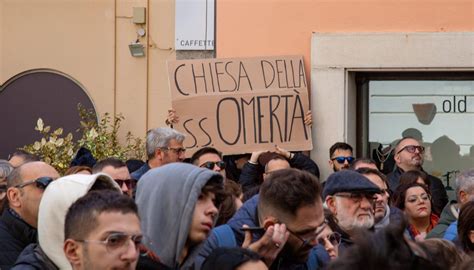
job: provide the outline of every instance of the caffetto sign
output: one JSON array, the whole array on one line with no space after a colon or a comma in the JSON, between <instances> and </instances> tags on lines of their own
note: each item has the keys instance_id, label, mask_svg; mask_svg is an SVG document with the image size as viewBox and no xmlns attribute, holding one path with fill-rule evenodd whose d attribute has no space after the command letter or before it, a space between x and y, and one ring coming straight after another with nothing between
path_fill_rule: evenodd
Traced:
<instances>
[{"instance_id":1,"label":"caffetto sign","mask_svg":"<svg viewBox=\"0 0 474 270\"><path fill-rule=\"evenodd\" d=\"M304 124L304 115L309 109L308 93L303 60L301 56L278 56L276 57L172 61L168 63L170 87L173 107L180 117L180 122L175 128L187 134L185 146L190 154L203 146L212 146L227 154L235 154L252 152L258 149L271 149L276 144L288 150L312 150L311 129Z\"/></svg>"}]
</instances>

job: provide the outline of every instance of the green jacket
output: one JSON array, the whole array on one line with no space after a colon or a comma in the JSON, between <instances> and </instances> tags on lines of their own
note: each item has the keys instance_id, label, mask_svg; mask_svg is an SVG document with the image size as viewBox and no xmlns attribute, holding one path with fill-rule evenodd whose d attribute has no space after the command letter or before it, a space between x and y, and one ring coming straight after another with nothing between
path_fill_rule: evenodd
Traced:
<instances>
[{"instance_id":1,"label":"green jacket","mask_svg":"<svg viewBox=\"0 0 474 270\"><path fill-rule=\"evenodd\" d=\"M457 204L454 200L444 207L441 214L440 219L437 225L427 234L426 238L443 238L445 232L451 223L457 220L458 219L458 215Z\"/></svg>"}]
</instances>

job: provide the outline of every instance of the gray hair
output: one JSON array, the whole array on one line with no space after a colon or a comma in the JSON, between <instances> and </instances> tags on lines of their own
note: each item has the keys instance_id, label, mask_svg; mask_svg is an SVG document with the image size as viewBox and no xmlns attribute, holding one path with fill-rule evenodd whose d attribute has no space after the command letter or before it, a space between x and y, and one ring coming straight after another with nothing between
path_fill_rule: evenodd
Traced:
<instances>
[{"instance_id":1,"label":"gray hair","mask_svg":"<svg viewBox=\"0 0 474 270\"><path fill-rule=\"evenodd\" d=\"M13 168L9 162L5 160L0 160L0 179L4 179L10 174L13 169Z\"/></svg>"},{"instance_id":2,"label":"gray hair","mask_svg":"<svg viewBox=\"0 0 474 270\"><path fill-rule=\"evenodd\" d=\"M459 192L461 191L465 191L465 192L470 194L474 194L474 168L470 168L472 169L467 169L458 174L455 180L456 188L456 195L459 202Z\"/></svg>"},{"instance_id":3,"label":"gray hair","mask_svg":"<svg viewBox=\"0 0 474 270\"><path fill-rule=\"evenodd\" d=\"M183 142L185 138L185 135L173 129L165 127L166 128L160 128L152 129L147 132L146 145L147 156L149 160L155 156L155 149L160 148L169 147L169 142L174 139L179 143Z\"/></svg>"}]
</instances>

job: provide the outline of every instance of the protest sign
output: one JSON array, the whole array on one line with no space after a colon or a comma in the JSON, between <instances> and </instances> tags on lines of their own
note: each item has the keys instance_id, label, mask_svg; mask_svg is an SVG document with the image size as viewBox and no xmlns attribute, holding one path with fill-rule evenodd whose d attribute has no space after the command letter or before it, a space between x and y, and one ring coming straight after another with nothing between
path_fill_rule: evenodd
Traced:
<instances>
[{"instance_id":1,"label":"protest sign","mask_svg":"<svg viewBox=\"0 0 474 270\"><path fill-rule=\"evenodd\" d=\"M309 108L308 94L303 59L297 56L284 56L280 57L243 58L235 59L215 59L172 61L168 63L170 88L172 97L172 105L180 118L180 122L173 127L187 135L184 145L188 150L187 155L191 154L201 147L210 146L217 148L225 154L233 154L248 153L260 149L272 149L277 145L288 150L308 150L312 149L311 129L304 125L304 117Z\"/></svg>"}]
</instances>

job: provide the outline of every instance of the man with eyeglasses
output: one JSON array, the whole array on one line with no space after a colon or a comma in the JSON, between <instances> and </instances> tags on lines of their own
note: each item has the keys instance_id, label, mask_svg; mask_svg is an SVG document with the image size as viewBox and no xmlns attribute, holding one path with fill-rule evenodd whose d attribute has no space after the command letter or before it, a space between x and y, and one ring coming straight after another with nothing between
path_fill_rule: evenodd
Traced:
<instances>
[{"instance_id":1,"label":"man with eyeglasses","mask_svg":"<svg viewBox=\"0 0 474 270\"><path fill-rule=\"evenodd\" d=\"M126 165L126 163L116 158L107 158L96 163L92 169L93 174L100 173L100 172L105 173L112 177L117 183L120 186L123 193L131 197L135 188L136 184L136 180L131 178L128 168Z\"/></svg>"},{"instance_id":2,"label":"man with eyeglasses","mask_svg":"<svg viewBox=\"0 0 474 270\"><path fill-rule=\"evenodd\" d=\"M352 170L343 170L334 173L329 176L324 187L323 194L327 207L337 219L340 230L338 231L341 235L341 243L339 247L339 252L342 252L353 243L352 239L358 229L370 229L375 225L374 212L374 208L376 199L375 195L381 192L380 188L375 185L364 176Z\"/></svg>"},{"instance_id":3,"label":"man with eyeglasses","mask_svg":"<svg viewBox=\"0 0 474 270\"><path fill-rule=\"evenodd\" d=\"M329 166L331 166L334 172L336 172L342 170L348 169L355 158L353 156L353 149L349 144L342 142L338 142L336 143L330 147L329 154L330 155Z\"/></svg>"},{"instance_id":4,"label":"man with eyeglasses","mask_svg":"<svg viewBox=\"0 0 474 270\"><path fill-rule=\"evenodd\" d=\"M217 172L221 174L225 178L226 174L225 169L226 165L222 158L222 153L216 149L212 147L203 147L194 153L190 159L190 163L191 163L199 167L206 168Z\"/></svg>"},{"instance_id":5,"label":"man with eyeglasses","mask_svg":"<svg viewBox=\"0 0 474 270\"><path fill-rule=\"evenodd\" d=\"M411 137L401 138L395 147L394 158L396 165L393 172L388 174L389 182L389 187L394 193L400 182L400 177L402 173L412 170L419 170L423 171L422 164L423 166L425 148L415 139ZM439 216L444 207L448 202L448 196L442 181L436 177L428 174L429 182L431 183L429 187L432 195L434 213Z\"/></svg>"},{"instance_id":6,"label":"man with eyeglasses","mask_svg":"<svg viewBox=\"0 0 474 270\"><path fill-rule=\"evenodd\" d=\"M380 230L390 224L401 223L404 215L402 211L396 207L392 207L389 205L389 201L391 193L388 187L388 181L386 176L379 171L375 169L362 167L355 171L359 173L366 177L370 181L378 187L383 192L375 194L375 203L374 220L375 222L374 227L375 231Z\"/></svg>"},{"instance_id":7,"label":"man with eyeglasses","mask_svg":"<svg viewBox=\"0 0 474 270\"><path fill-rule=\"evenodd\" d=\"M65 220L66 214L70 206L78 199L91 191L98 190L102 191L111 190L119 197L122 193L120 188L115 181L105 174L84 175L82 174L74 174L62 177L50 183L45 191L39 206L38 219L38 241L27 246L21 253L14 265L13 270L28 269L71 269L71 265L68 260L63 250L65 230ZM96 227L98 224L92 219L85 218L73 229L78 232L91 227ZM119 207L110 201L111 207ZM119 219L114 222L120 222Z\"/></svg>"},{"instance_id":8,"label":"man with eyeglasses","mask_svg":"<svg viewBox=\"0 0 474 270\"><path fill-rule=\"evenodd\" d=\"M36 242L38 219L38 212L40 201L47 186L55 179L59 177L58 172L51 166L43 162L36 161L26 163L14 169L7 177L7 189L6 194L8 202L8 207L4 210L0 219L0 269L10 269L21 252L28 244Z\"/></svg>"},{"instance_id":9,"label":"man with eyeglasses","mask_svg":"<svg viewBox=\"0 0 474 270\"><path fill-rule=\"evenodd\" d=\"M184 161L186 149L183 146L185 135L174 129L165 127L167 128L159 128L148 130L146 138L146 150L148 161L140 168L131 174L132 179L139 180L148 170L162 166L169 163Z\"/></svg>"},{"instance_id":10,"label":"man with eyeglasses","mask_svg":"<svg viewBox=\"0 0 474 270\"><path fill-rule=\"evenodd\" d=\"M215 228L202 247L196 260L196 269L200 269L202 263L216 247L233 247L240 246L252 250L262 256L269 269L318 269L329 262L329 256L323 247L317 244L317 236L326 226L320 194L321 190L319 182L315 176L307 172L295 169L283 169L273 172L261 186L260 193L249 200L241 207L228 223Z\"/></svg>"},{"instance_id":11,"label":"man with eyeglasses","mask_svg":"<svg viewBox=\"0 0 474 270\"><path fill-rule=\"evenodd\" d=\"M142 242L143 237L140 226L140 219L138 213L137 206L132 199L113 191L93 191L80 198L71 205L66 215L65 222L64 253L74 270L105 269L136 269L136 265L139 257L139 248Z\"/></svg>"}]
</instances>

